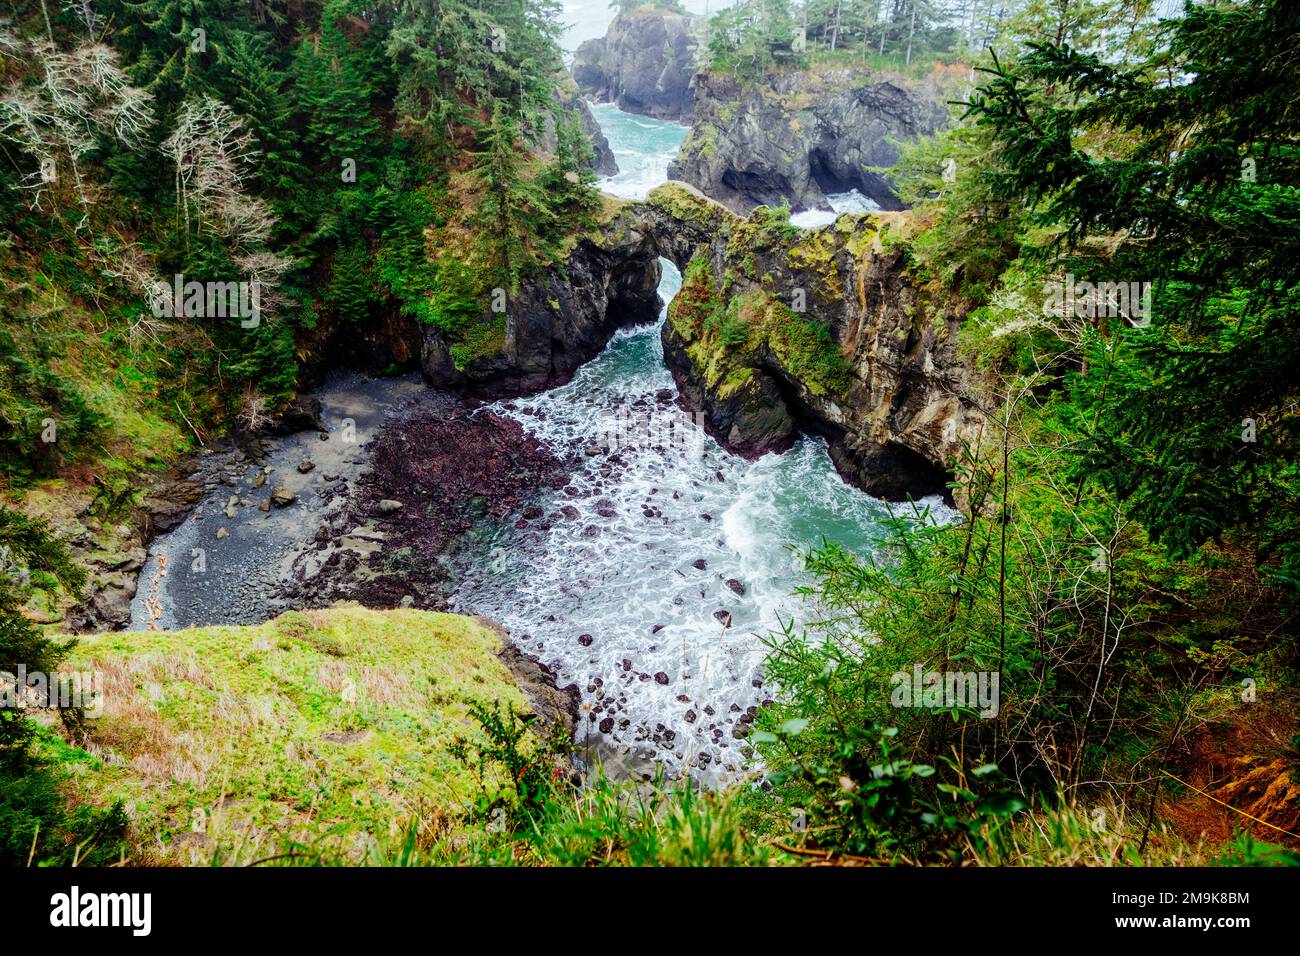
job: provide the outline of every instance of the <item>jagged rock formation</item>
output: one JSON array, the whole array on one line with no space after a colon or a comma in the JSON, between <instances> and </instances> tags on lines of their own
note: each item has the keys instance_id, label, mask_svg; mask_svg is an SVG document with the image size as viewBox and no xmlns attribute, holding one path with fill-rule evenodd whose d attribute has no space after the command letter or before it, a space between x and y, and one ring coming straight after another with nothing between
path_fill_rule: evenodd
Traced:
<instances>
[{"instance_id":1,"label":"jagged rock formation","mask_svg":"<svg viewBox=\"0 0 1300 956\"><path fill-rule=\"evenodd\" d=\"M684 268L684 287L672 304L663 331L665 358L688 404L701 410L719 439L734 451L751 455L786 448L800 430L823 434L841 475L869 492L887 498L942 493L954 456L979 433L984 416L973 393L973 374L957 353L956 335L964 314L961 303L927 293L908 272L902 248L887 249L907 227L904 218L893 214L846 215L820 230L801 231L764 208L743 220L687 188L672 183L653 192L642 212L645 234L667 239L657 248Z\"/></svg>"},{"instance_id":2,"label":"jagged rock formation","mask_svg":"<svg viewBox=\"0 0 1300 956\"><path fill-rule=\"evenodd\" d=\"M576 51L572 74L582 94L602 102L614 102L622 110L663 119L686 120L692 115L694 96L692 81L696 67L696 53L699 42L696 30L700 18L647 6L634 10L620 12L603 38L586 41Z\"/></svg>"},{"instance_id":3,"label":"jagged rock formation","mask_svg":"<svg viewBox=\"0 0 1300 956\"><path fill-rule=\"evenodd\" d=\"M560 107L576 112L583 133L592 148L593 154L590 166L599 176L611 176L617 174L619 169L610 145L578 87L569 75L561 75L556 98ZM554 115L547 115L545 126L539 134L539 145L543 152L554 154L557 143Z\"/></svg>"},{"instance_id":4,"label":"jagged rock formation","mask_svg":"<svg viewBox=\"0 0 1300 956\"><path fill-rule=\"evenodd\" d=\"M577 239L566 261L522 281L518 290L506 297L504 314L485 314L482 326L497 338L494 346L467 360L460 356L457 346L433 326L425 327L420 366L428 383L435 387L461 388L488 394L525 393L566 382L580 365L596 356L620 326L656 321L662 304L657 292L660 264L630 204L617 203L602 227Z\"/></svg>"},{"instance_id":5,"label":"jagged rock formation","mask_svg":"<svg viewBox=\"0 0 1300 956\"><path fill-rule=\"evenodd\" d=\"M932 133L942 125L947 114L939 95L897 81L883 80L863 70L842 69L825 73L781 72L770 74L760 81L739 81L730 75L701 72L696 78L695 116L691 132L669 170L670 178L691 184L743 215L758 205L778 205L784 198L794 210L830 209L825 196L856 189L888 211L902 208L888 178L865 167L890 167L899 157L894 142Z\"/></svg>"},{"instance_id":6,"label":"jagged rock formation","mask_svg":"<svg viewBox=\"0 0 1300 956\"><path fill-rule=\"evenodd\" d=\"M506 336L500 353L456 369L450 350L435 331L426 332L424 372L432 384L475 388L490 393L527 391L560 382L602 349L617 327L656 318L660 255L681 267L685 279L663 330L665 357L686 402L730 450L750 456L785 449L802 430L825 436L840 474L871 493L887 498L942 493L953 461L964 441L976 438L983 422L971 371L956 352L956 334L965 312L960 302L927 292L908 270L902 248L908 223L901 214L847 214L823 229L803 232L767 208L742 218L688 186L670 183L655 190L647 201L616 203L603 225L577 242L564 271L551 270L525 283L510 303Z\"/></svg>"},{"instance_id":7,"label":"jagged rock formation","mask_svg":"<svg viewBox=\"0 0 1300 956\"><path fill-rule=\"evenodd\" d=\"M617 174L619 170L612 148L585 100L577 93L565 104L578 113L583 131L592 148L593 154L590 166L599 176L612 176Z\"/></svg>"}]
</instances>

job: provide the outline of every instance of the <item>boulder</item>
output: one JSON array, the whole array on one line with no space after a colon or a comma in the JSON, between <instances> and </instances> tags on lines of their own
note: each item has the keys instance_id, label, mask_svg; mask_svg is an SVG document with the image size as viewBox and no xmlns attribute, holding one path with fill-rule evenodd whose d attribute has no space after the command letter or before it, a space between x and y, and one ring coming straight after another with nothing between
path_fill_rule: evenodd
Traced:
<instances>
[{"instance_id":1,"label":"boulder","mask_svg":"<svg viewBox=\"0 0 1300 956\"><path fill-rule=\"evenodd\" d=\"M270 430L276 435L287 435L308 430L324 431L325 427L322 421L322 403L318 397L307 395L299 395L289 402L272 424Z\"/></svg>"}]
</instances>

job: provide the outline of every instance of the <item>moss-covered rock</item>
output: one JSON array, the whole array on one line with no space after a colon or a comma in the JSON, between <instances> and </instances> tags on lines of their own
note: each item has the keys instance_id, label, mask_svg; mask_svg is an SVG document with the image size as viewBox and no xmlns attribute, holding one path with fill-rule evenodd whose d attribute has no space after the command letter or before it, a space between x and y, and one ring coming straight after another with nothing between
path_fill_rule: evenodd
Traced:
<instances>
[{"instance_id":1,"label":"moss-covered rock","mask_svg":"<svg viewBox=\"0 0 1300 956\"><path fill-rule=\"evenodd\" d=\"M706 422L732 450L749 456L787 448L798 434L794 422L781 399L777 385L762 368L757 352L768 333L761 303L736 298L729 305L723 302L706 258L694 259L683 275L683 287L671 304L664 330L665 358L689 404L704 410Z\"/></svg>"},{"instance_id":2,"label":"moss-covered rock","mask_svg":"<svg viewBox=\"0 0 1300 956\"><path fill-rule=\"evenodd\" d=\"M707 425L734 451L748 455L788 446L799 428L825 435L841 474L875 494L890 498L945 492L946 472L963 442L978 433L981 415L967 388L967 369L955 346L955 332L964 312L961 303L934 293L908 270L908 226L897 213L840 215L833 224L809 231L792 227L786 208L759 207L742 219L680 184L671 184L645 204L662 252L685 266L683 288L671 306L663 334L665 357L688 404L704 412ZM716 224L705 242L696 233L704 221Z\"/></svg>"},{"instance_id":3,"label":"moss-covered rock","mask_svg":"<svg viewBox=\"0 0 1300 956\"><path fill-rule=\"evenodd\" d=\"M646 201L651 207L661 210L676 221L694 223L712 230L720 230L730 217L726 209L697 190L682 183L669 182L660 185L649 193Z\"/></svg>"}]
</instances>

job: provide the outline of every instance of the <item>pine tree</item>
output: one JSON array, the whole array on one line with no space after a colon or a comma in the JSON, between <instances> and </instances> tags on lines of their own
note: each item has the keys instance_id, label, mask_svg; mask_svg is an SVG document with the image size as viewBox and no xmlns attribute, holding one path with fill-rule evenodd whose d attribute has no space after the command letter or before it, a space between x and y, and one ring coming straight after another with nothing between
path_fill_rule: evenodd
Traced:
<instances>
[{"instance_id":1,"label":"pine tree","mask_svg":"<svg viewBox=\"0 0 1300 956\"><path fill-rule=\"evenodd\" d=\"M495 105L489 122L480 133L475 169L483 184L484 190L479 201L478 223L482 242L497 279L513 291L525 266L526 240L535 225L528 214L537 197L531 184L526 182L520 172L520 136L517 124L499 100Z\"/></svg>"},{"instance_id":2,"label":"pine tree","mask_svg":"<svg viewBox=\"0 0 1300 956\"><path fill-rule=\"evenodd\" d=\"M376 50L367 37L350 38L344 31L343 22L354 4L348 0L330 0L323 9L319 32L303 39L298 48L294 64L298 110L306 119L306 139L318 168L324 168L338 178L344 160L354 160L359 171L374 170L381 140L378 121L372 106L380 71Z\"/></svg>"},{"instance_id":3,"label":"pine tree","mask_svg":"<svg viewBox=\"0 0 1300 956\"><path fill-rule=\"evenodd\" d=\"M334 306L341 322L356 325L363 324L369 314L370 282L367 268L368 256L362 243L354 241L336 252L333 262L332 274L327 298Z\"/></svg>"},{"instance_id":4,"label":"pine tree","mask_svg":"<svg viewBox=\"0 0 1300 956\"><path fill-rule=\"evenodd\" d=\"M219 60L227 75L227 100L253 133L256 147L261 157L256 179L259 186L276 199L278 205L285 206L298 188L297 180L300 158L296 143L295 118L291 101L282 89L284 75L271 51L270 39L266 34L239 31L232 34L228 42L219 52Z\"/></svg>"},{"instance_id":5,"label":"pine tree","mask_svg":"<svg viewBox=\"0 0 1300 956\"><path fill-rule=\"evenodd\" d=\"M208 75L216 61L216 53L233 18L232 0L121 0L124 18L119 41L132 57L134 79L153 94L163 115L169 115L185 99L204 95L212 90Z\"/></svg>"},{"instance_id":6,"label":"pine tree","mask_svg":"<svg viewBox=\"0 0 1300 956\"><path fill-rule=\"evenodd\" d=\"M1235 528L1255 534L1262 566L1300 593L1300 373L1300 120L1292 107L1300 97L1300 8L1287 0L1255 0L1223 6L1192 6L1171 27L1168 47L1132 69L1118 68L1064 44L1034 43L1017 67L993 67L993 77L973 100L972 115L993 133L1000 166L999 189L1005 197L1028 198L1043 223L1059 228L1063 240L1052 264L1090 281L1151 282L1155 289L1150 328L1133 328L1131 319L1098 320L1088 365L1076 387L1090 441L1079 462L1082 473L1097 477L1129 503L1136 518L1180 555ZM1101 151L1078 132L1101 129L1120 131L1124 148Z\"/></svg>"},{"instance_id":7,"label":"pine tree","mask_svg":"<svg viewBox=\"0 0 1300 956\"><path fill-rule=\"evenodd\" d=\"M60 644L46 637L41 628L22 612L34 586L54 590L62 588L75 595L85 583L85 572L72 562L65 548L55 540L47 522L30 518L0 505L0 671L15 676L21 666L28 672L42 672L50 676L72 645L67 642ZM23 711L8 707L0 707L0 767L6 769L21 768L27 761L32 728Z\"/></svg>"}]
</instances>

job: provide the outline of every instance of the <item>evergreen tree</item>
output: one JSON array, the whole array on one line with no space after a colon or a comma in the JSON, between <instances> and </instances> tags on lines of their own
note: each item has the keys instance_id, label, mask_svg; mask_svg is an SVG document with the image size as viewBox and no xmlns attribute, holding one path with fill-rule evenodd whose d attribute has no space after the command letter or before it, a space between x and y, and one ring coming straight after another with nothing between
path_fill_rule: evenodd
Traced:
<instances>
[{"instance_id":1,"label":"evergreen tree","mask_svg":"<svg viewBox=\"0 0 1300 956\"><path fill-rule=\"evenodd\" d=\"M132 56L134 79L154 95L163 115L169 115L186 98L203 96L212 89L209 76L216 61L216 52L234 18L232 0L119 0L109 6L108 15L115 18L119 12L114 7L120 3L123 22L118 41Z\"/></svg>"},{"instance_id":2,"label":"evergreen tree","mask_svg":"<svg viewBox=\"0 0 1300 956\"><path fill-rule=\"evenodd\" d=\"M72 562L65 548L53 538L48 524L42 520L30 518L0 505L0 672L17 675L20 665L29 673L38 672L51 676L71 645L67 642L60 644L46 637L40 627L22 612L35 586L50 590L63 588L75 595L85 583L85 572ZM12 769L26 764L32 729L24 711L9 707L0 707L0 769Z\"/></svg>"},{"instance_id":3,"label":"evergreen tree","mask_svg":"<svg viewBox=\"0 0 1300 956\"><path fill-rule=\"evenodd\" d=\"M771 68L784 53L787 58L793 54L796 21L789 0L743 0L714 16L709 23L710 35L708 45L709 56L714 68L729 71L739 76L756 76Z\"/></svg>"},{"instance_id":4,"label":"evergreen tree","mask_svg":"<svg viewBox=\"0 0 1300 956\"><path fill-rule=\"evenodd\" d=\"M492 116L480 134L475 169L483 185L477 216L481 242L498 281L513 290L528 263L529 252L527 241L550 215L539 188L522 176L519 163L520 135L517 122L499 100L494 106Z\"/></svg>"},{"instance_id":5,"label":"evergreen tree","mask_svg":"<svg viewBox=\"0 0 1300 956\"><path fill-rule=\"evenodd\" d=\"M290 198L298 191L297 172L300 167L300 157L296 142L295 120L292 103L282 88L284 74L271 51L271 40L266 34L239 31L232 34L227 45L220 50L219 59L227 75L227 101L242 116L253 135L260 158L257 179L259 187L272 196L280 207L288 207Z\"/></svg>"},{"instance_id":6,"label":"evergreen tree","mask_svg":"<svg viewBox=\"0 0 1300 956\"><path fill-rule=\"evenodd\" d=\"M294 68L298 110L305 118L306 140L318 169L323 169L339 181L344 160L353 160L361 171L372 169L381 143L379 125L372 103L379 77L378 51L366 35L353 39L346 34L343 23L355 5L354 0L330 0L323 9L319 31L303 39L295 56Z\"/></svg>"},{"instance_id":7,"label":"evergreen tree","mask_svg":"<svg viewBox=\"0 0 1300 956\"><path fill-rule=\"evenodd\" d=\"M360 325L367 319L370 297L369 279L367 267L368 256L361 241L354 241L336 252L333 262L331 281L328 290L328 299L334 306L341 321L353 325Z\"/></svg>"},{"instance_id":8,"label":"evergreen tree","mask_svg":"<svg viewBox=\"0 0 1300 956\"><path fill-rule=\"evenodd\" d=\"M1151 533L1180 555L1235 528L1255 534L1261 566L1300 592L1300 374L1300 122L1292 106L1300 96L1300 9L1286 0L1254 0L1217 6L1191 5L1169 28L1168 49L1127 70L1063 44L1039 43L1014 67L1000 68L973 101L972 114L993 133L1000 166L999 189L1007 197L1027 197L1044 223L1056 226L1063 237L1052 264L1090 281L1151 282L1155 288L1151 327L1135 328L1123 318L1099 321L1087 368L1076 385L1090 442L1079 463L1082 473L1097 477L1124 499ZM1123 137L1107 151L1080 130L1117 130Z\"/></svg>"}]
</instances>

